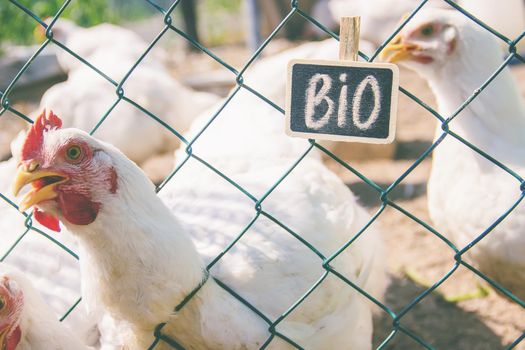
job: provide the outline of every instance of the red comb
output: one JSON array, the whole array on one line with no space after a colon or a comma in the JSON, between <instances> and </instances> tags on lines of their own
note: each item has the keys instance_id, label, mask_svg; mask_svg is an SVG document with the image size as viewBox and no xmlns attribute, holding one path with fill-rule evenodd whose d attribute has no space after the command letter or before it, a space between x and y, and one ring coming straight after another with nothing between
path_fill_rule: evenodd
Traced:
<instances>
[{"instance_id":1,"label":"red comb","mask_svg":"<svg viewBox=\"0 0 525 350\"><path fill-rule=\"evenodd\" d=\"M30 159L34 157L39 151L42 145L44 132L51 130L58 129L62 126L62 120L51 111L46 117L46 111L44 110L36 119L28 132L24 143L22 149L22 159Z\"/></svg>"}]
</instances>

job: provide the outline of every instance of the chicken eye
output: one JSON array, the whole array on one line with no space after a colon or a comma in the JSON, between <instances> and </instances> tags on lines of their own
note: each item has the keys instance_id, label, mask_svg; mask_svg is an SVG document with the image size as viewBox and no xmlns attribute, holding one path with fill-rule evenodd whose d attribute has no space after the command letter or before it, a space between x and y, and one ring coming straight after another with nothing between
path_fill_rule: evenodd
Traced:
<instances>
[{"instance_id":1,"label":"chicken eye","mask_svg":"<svg viewBox=\"0 0 525 350\"><path fill-rule=\"evenodd\" d=\"M434 34L434 26L432 24L428 24L430 25L427 25L422 28L421 28L420 32L422 36L428 37Z\"/></svg>"},{"instance_id":2,"label":"chicken eye","mask_svg":"<svg viewBox=\"0 0 525 350\"><path fill-rule=\"evenodd\" d=\"M5 301L0 297L0 310L1 310L3 309L5 305Z\"/></svg>"},{"instance_id":3,"label":"chicken eye","mask_svg":"<svg viewBox=\"0 0 525 350\"><path fill-rule=\"evenodd\" d=\"M66 156L71 160L77 160L81 157L82 153L82 151L80 147L78 146L70 146L66 151Z\"/></svg>"}]
</instances>

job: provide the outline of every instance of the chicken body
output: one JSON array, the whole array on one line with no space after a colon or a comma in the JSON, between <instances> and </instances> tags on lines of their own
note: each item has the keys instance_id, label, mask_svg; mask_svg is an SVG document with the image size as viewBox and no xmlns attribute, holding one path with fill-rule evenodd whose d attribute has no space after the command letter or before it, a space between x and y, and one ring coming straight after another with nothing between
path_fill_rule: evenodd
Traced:
<instances>
[{"instance_id":1,"label":"chicken body","mask_svg":"<svg viewBox=\"0 0 525 350\"><path fill-rule=\"evenodd\" d=\"M91 132L106 113L111 111L94 134L101 139L110 142L120 148L129 158L138 163L142 163L153 155L175 149L180 140L164 126L137 107L126 101L120 101L114 109L110 109L118 100L115 86L97 76L88 68L81 68L74 71L67 80L52 87L42 97L41 106L50 107L68 117L63 119L65 125ZM210 94L195 92L183 86L170 77L168 72L145 66L137 70L123 86L125 96L129 98L180 133L186 130L195 116L204 109L218 100L216 96ZM116 66L110 69L112 73L124 75L128 69Z\"/></svg>"},{"instance_id":2,"label":"chicken body","mask_svg":"<svg viewBox=\"0 0 525 350\"><path fill-rule=\"evenodd\" d=\"M438 147L434 153L433 165L428 186L430 215L437 226L450 234L456 244L461 248L466 246L494 224L496 220L514 205L521 195L520 182L490 160L483 157L451 137L447 137ZM452 130L500 162L519 174L525 174L525 144L521 135L525 130L525 110L513 78L507 68L500 75L451 125ZM521 298L525 300L525 260L522 252L525 246L523 231L525 227L525 209L521 204L485 238L470 250L470 255L480 270L503 285ZM453 97L450 83L434 85L441 113L450 116L460 105L461 96L467 97L484 82L479 78L474 84L466 86ZM478 70L478 77L489 77L492 69ZM492 64L493 70L498 66ZM441 129L436 134L441 135Z\"/></svg>"},{"instance_id":3,"label":"chicken body","mask_svg":"<svg viewBox=\"0 0 525 350\"><path fill-rule=\"evenodd\" d=\"M182 226L190 235L205 263L209 263L225 249L245 228L249 227L240 240L211 270L213 276L228 284L272 320L276 319L306 292L324 273L321 259L290 233L263 214L259 215L252 201L204 166L191 160L161 193L161 198L177 216ZM262 204L262 209L311 244L324 256L331 255L366 224L368 216L336 176L329 172L316 158L306 158ZM344 344L350 349L369 349L372 330L370 305L357 292L333 275L329 275L301 306L281 323L276 329L305 347L316 349L340 347ZM342 274L380 299L386 283L384 273L382 244L373 227L333 262L333 266ZM257 198L262 198L265 194L293 162L292 157L282 162L269 162L235 171L224 166L235 181ZM285 342L277 341L269 348L290 348ZM191 344L191 338L183 343ZM259 342L253 348L261 347Z\"/></svg>"},{"instance_id":4,"label":"chicken body","mask_svg":"<svg viewBox=\"0 0 525 350\"><path fill-rule=\"evenodd\" d=\"M491 160L484 157L450 135L444 138L434 151L432 168L428 186L428 201L431 217L438 229L442 231L461 249L465 248L487 230L491 231L463 256L467 262L472 263L484 273L521 298L525 298L525 259L522 253L525 246L525 208L521 205L517 206L508 217L496 226L491 226L515 205L521 195L520 182ZM424 11L417 15L386 50L391 61L398 61L421 74L429 83L437 98L440 114L446 118L455 114L458 109L491 75L502 63L501 52L495 39L486 31L471 22L457 11ZM515 82L508 68L504 68L490 84L449 123L450 130L480 149L491 157L519 174L525 173L525 107ZM443 136L442 125L437 125L436 140Z\"/></svg>"}]
</instances>

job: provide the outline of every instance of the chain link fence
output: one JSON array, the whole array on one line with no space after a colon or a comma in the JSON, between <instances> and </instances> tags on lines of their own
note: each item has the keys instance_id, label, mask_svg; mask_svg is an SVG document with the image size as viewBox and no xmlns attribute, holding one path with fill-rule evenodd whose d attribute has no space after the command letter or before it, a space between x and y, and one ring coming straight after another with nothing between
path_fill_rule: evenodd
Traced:
<instances>
[{"instance_id":1,"label":"chain link fence","mask_svg":"<svg viewBox=\"0 0 525 350\"><path fill-rule=\"evenodd\" d=\"M96 137L96 131L116 106L121 103L129 103L166 128L181 141L186 152L186 158L158 187L158 192L173 178L190 157L197 160L225 179L248 197L255 204L254 219L238 236L207 268L213 276L212 266L225 255L260 216L266 217L302 242L320 258L319 263L326 272L308 291L277 319L270 319L224 283L217 280L218 284L258 315L268 324L269 337L262 347L266 349L276 336L299 350L303 348L277 329L277 325L302 303L322 282L329 275L336 276L380 308L384 314L391 318L391 332L377 348L386 348L399 333L403 333L413 339L421 348L434 349L432 345L403 323L404 317L451 276L461 266L467 268L525 310L525 303L502 286L492 280L464 260L465 254L472 249L513 211L525 195L525 181L521 176L468 141L449 128L449 123L477 97L498 75L513 60L525 61L516 51L516 45L525 35L525 31L516 38L507 38L495 29L490 27L450 0L442 0L498 38L508 46L508 56L498 69L475 91L469 96L453 115L441 115L411 92L401 87L400 91L429 112L441 125L443 132L413 163L406 171L387 187L380 186L320 144L312 139L302 155L261 198L256 198L218 169L193 153L192 146L199 138L206 137L206 130L221 114L222 110L241 89L248 91L284 115L284 110L244 82L243 75L276 36L287 24L291 18L300 17L318 27L338 41L338 36L320 23L307 12L302 9L300 0L292 0L290 11L247 61L240 71L174 25L173 17L182 0L175 1L168 7L163 7L153 0L144 0L163 16L163 28L121 81L115 81L53 37L53 26L72 1L66 0L49 25L18 1L9 0L11 5L23 12L46 30L46 39L14 77L3 77L11 82L4 91L0 91L0 117L9 111L28 123L33 122L28 116L14 108L9 99L11 93L22 75L47 46L53 44L75 57L115 87L115 101L91 131ZM496 220L465 247L457 247L430 225L396 203L389 196L420 163L427 159L446 137L454 138L493 163L516 179L522 195ZM333 268L329 264L359 237L378 219L388 206L407 216L448 245L454 253L455 262L452 269L398 312L378 300ZM300 235L265 211L262 205L266 198L311 151L318 150L358 177L376 192L381 204L368 223L350 240L330 256L325 256L313 246L302 239ZM237 84L222 105L193 140L185 139L179 131L174 129L157 116L126 95L125 83L158 42L169 32L174 32L196 48L228 70ZM31 214L21 213L25 218L26 229L0 259L4 261L31 230L42 235L78 259L77 255L66 246L33 225ZM370 57L360 52L361 57L368 61L374 61L382 50L429 0L421 2L402 22L399 26ZM155 332L155 341L149 348L154 349L158 344L164 342L176 349L184 349L183 345L163 333L163 324L159 324ZM176 312L184 307L199 291L200 285L183 301L175 307ZM506 347L513 350L525 337L525 332ZM80 297L60 319L64 320L80 304ZM0 197L10 205L19 209L6 193L0 193Z\"/></svg>"}]
</instances>

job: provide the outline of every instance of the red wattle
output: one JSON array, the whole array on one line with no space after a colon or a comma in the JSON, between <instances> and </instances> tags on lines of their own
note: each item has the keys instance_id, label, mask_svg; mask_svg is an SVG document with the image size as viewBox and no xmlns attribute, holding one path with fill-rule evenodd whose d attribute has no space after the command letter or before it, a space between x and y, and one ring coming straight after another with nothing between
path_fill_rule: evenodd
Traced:
<instances>
[{"instance_id":1,"label":"red wattle","mask_svg":"<svg viewBox=\"0 0 525 350\"><path fill-rule=\"evenodd\" d=\"M22 333L20 327L21 326L17 326L13 332L11 334L6 340L6 350L15 350L21 339Z\"/></svg>"},{"instance_id":2,"label":"red wattle","mask_svg":"<svg viewBox=\"0 0 525 350\"><path fill-rule=\"evenodd\" d=\"M60 226L58 218L49 214L46 213L36 208L35 208L33 213L36 220L41 224L49 229L54 231L56 232L60 232Z\"/></svg>"},{"instance_id":3,"label":"red wattle","mask_svg":"<svg viewBox=\"0 0 525 350\"><path fill-rule=\"evenodd\" d=\"M61 212L65 219L69 222L76 225L87 225L93 222L96 218L101 204L92 201L86 196L81 194L65 192L59 193L58 201Z\"/></svg>"}]
</instances>

